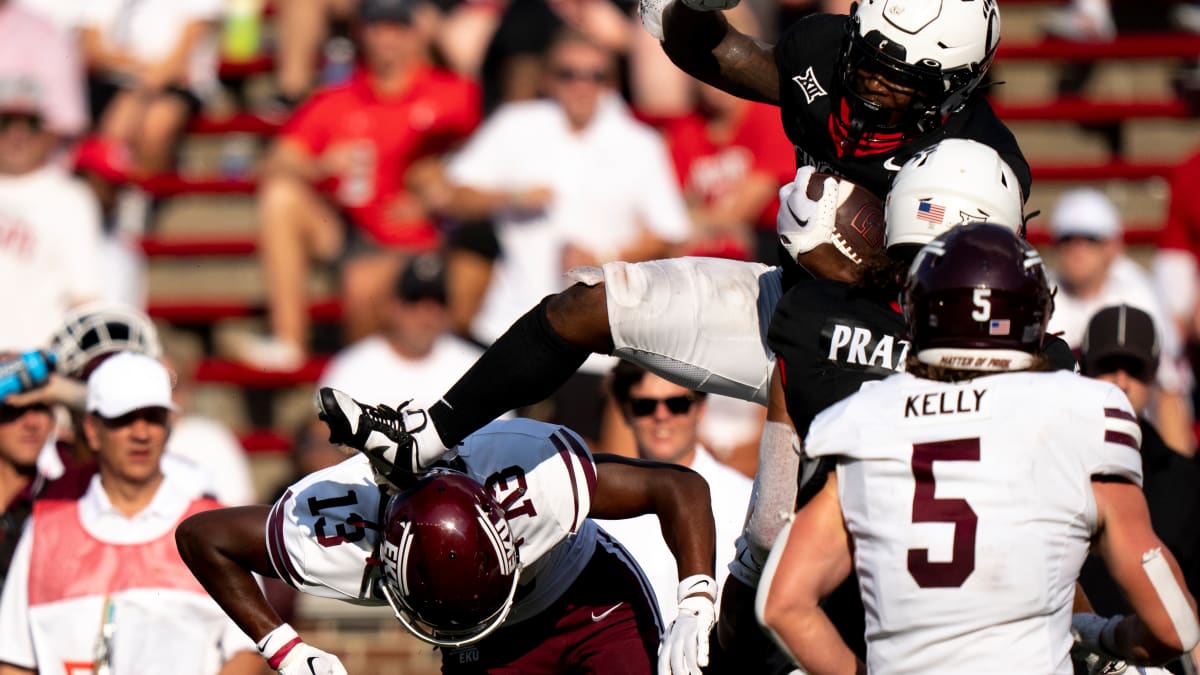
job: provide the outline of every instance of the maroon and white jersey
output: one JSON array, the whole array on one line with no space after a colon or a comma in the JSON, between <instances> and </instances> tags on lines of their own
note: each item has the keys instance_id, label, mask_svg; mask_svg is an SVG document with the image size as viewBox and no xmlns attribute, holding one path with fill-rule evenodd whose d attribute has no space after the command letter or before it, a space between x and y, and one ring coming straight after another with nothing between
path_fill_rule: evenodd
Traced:
<instances>
[{"instance_id":1,"label":"maroon and white jersey","mask_svg":"<svg viewBox=\"0 0 1200 675\"><path fill-rule=\"evenodd\" d=\"M838 456L837 476L841 509L854 543L855 564L865 607L869 670L873 673L1070 673L1070 624L1074 585L1098 522L1090 478L1110 474L1141 485L1140 428L1129 403L1115 386L1066 372L997 374L957 383L935 382L903 373L870 385L816 416L805 443L808 456Z\"/></svg>"},{"instance_id":2,"label":"maroon and white jersey","mask_svg":"<svg viewBox=\"0 0 1200 675\"><path fill-rule=\"evenodd\" d=\"M489 488L494 498L504 509L518 550L521 579L516 602L504 625L509 625L537 615L559 598L589 562L596 545L596 527L587 517L596 478L595 464L583 441L570 429L526 419L495 421L468 437L457 449L468 475ZM373 583L379 567L372 558L381 536L381 522L389 496L376 484L369 461L361 453L337 465L312 474L293 484L272 508L268 520L266 536L271 563L281 580L306 593L361 604L386 604L374 593Z\"/></svg>"}]
</instances>

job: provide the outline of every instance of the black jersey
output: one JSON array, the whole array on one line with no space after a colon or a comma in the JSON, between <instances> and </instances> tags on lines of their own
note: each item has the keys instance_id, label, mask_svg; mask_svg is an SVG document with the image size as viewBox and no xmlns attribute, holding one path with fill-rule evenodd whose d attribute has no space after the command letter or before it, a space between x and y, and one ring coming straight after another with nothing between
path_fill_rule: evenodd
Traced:
<instances>
[{"instance_id":1,"label":"black jersey","mask_svg":"<svg viewBox=\"0 0 1200 675\"><path fill-rule=\"evenodd\" d=\"M942 126L922 136L905 140L880 136L856 148L846 147L839 131L840 79L836 71L838 57L849 20L845 15L816 14L797 21L786 30L775 47L775 58L780 80L780 104L785 132L795 147L798 166L813 165L818 171L834 173L862 185L881 198L885 196L894 175L908 158L944 138L964 138L990 145L1003 157L1018 177L1024 197L1028 197L1031 181L1030 170L1011 131L1000 121L985 98L977 93L970 97L963 108L948 117Z\"/></svg>"},{"instance_id":2,"label":"black jersey","mask_svg":"<svg viewBox=\"0 0 1200 675\"><path fill-rule=\"evenodd\" d=\"M854 287L839 281L812 280L799 283L782 296L769 325L768 343L776 355L783 377L788 412L800 437L804 437L813 418L821 411L857 391L865 381L881 379L903 369L911 345L905 337L907 326L898 306L882 293Z\"/></svg>"},{"instance_id":3,"label":"black jersey","mask_svg":"<svg viewBox=\"0 0 1200 675\"><path fill-rule=\"evenodd\" d=\"M881 379L904 369L910 348L907 325L895 298L898 291L884 292L854 287L842 282L827 280L806 280L795 285L781 297L769 326L767 342L775 354L783 376L787 410L799 436L803 439L814 417L826 408L858 391L864 382ZM1079 371L1072 351L1061 338L1047 334L1041 350L1053 369Z\"/></svg>"}]
</instances>

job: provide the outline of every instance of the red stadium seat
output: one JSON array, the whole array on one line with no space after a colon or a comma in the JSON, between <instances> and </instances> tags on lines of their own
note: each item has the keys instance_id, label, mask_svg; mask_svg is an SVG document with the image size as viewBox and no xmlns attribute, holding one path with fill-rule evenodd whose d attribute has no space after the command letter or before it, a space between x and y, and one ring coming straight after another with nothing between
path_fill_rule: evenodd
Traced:
<instances>
[{"instance_id":1,"label":"red stadium seat","mask_svg":"<svg viewBox=\"0 0 1200 675\"><path fill-rule=\"evenodd\" d=\"M311 357L305 364L295 371L270 371L260 370L238 362L215 358L207 358L199 364L195 375L197 382L227 384L255 388L282 388L314 384L331 357L323 355Z\"/></svg>"},{"instance_id":2,"label":"red stadium seat","mask_svg":"<svg viewBox=\"0 0 1200 675\"><path fill-rule=\"evenodd\" d=\"M147 305L147 314L153 318L180 324L205 324L227 319L262 315L264 309L259 303L233 300L182 300L152 299ZM309 307L309 316L314 322L331 323L339 321L342 315L341 302L335 298L312 302Z\"/></svg>"},{"instance_id":3,"label":"red stadium seat","mask_svg":"<svg viewBox=\"0 0 1200 675\"><path fill-rule=\"evenodd\" d=\"M1082 62L1109 59L1193 58L1200 54L1200 36L1184 33L1133 33L1120 35L1112 41L1097 43L1075 42L1052 38L1045 38L1037 42L1015 43L1001 42L996 57L998 62L1021 60L1049 60Z\"/></svg>"}]
</instances>

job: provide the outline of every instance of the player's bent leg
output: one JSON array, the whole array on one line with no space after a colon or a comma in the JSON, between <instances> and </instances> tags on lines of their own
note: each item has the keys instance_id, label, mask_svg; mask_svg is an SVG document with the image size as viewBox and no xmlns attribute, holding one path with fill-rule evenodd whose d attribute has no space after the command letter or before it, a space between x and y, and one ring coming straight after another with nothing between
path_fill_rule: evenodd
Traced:
<instances>
[{"instance_id":1,"label":"player's bent leg","mask_svg":"<svg viewBox=\"0 0 1200 675\"><path fill-rule=\"evenodd\" d=\"M440 401L430 406L429 412L437 437L417 438L422 453L437 445L450 449L470 434L509 410L542 401L558 390L590 355L590 349L576 346L562 336L550 322L548 306L557 296L549 296L538 305L516 321L445 394Z\"/></svg>"},{"instance_id":2,"label":"player's bent leg","mask_svg":"<svg viewBox=\"0 0 1200 675\"><path fill-rule=\"evenodd\" d=\"M637 363L682 386L766 404L774 358L766 342L767 329L782 292L780 269L761 264L714 258L689 257L634 263L613 262L603 266L608 316L615 355Z\"/></svg>"}]
</instances>

